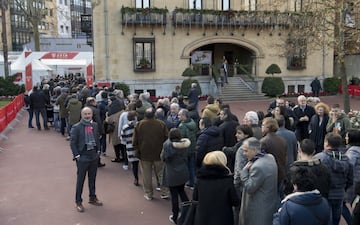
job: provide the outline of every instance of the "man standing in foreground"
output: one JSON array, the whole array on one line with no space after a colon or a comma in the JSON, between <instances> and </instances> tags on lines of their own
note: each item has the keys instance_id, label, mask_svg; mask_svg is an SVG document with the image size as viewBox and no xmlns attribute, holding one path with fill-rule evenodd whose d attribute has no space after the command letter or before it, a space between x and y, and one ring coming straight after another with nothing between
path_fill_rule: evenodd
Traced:
<instances>
[{"instance_id":1,"label":"man standing in foreground","mask_svg":"<svg viewBox=\"0 0 360 225\"><path fill-rule=\"evenodd\" d=\"M145 109L144 119L139 122L135 127L133 138L133 145L135 152L135 157L140 158L140 164L143 174L143 188L145 193L144 198L149 201L153 199L152 173L153 167L156 174L160 181L162 180L163 170L164 165L160 158L160 153L161 153L164 141L168 138L168 130L164 122L159 120L155 119L155 111L152 107ZM162 188L161 198L168 198L168 191Z\"/></svg>"},{"instance_id":2,"label":"man standing in foreground","mask_svg":"<svg viewBox=\"0 0 360 225\"><path fill-rule=\"evenodd\" d=\"M88 173L89 198L89 203L98 206L102 206L103 204L97 197L95 193L95 184L100 150L99 133L97 124L92 121L93 114L92 109L88 107L84 107L81 111L81 120L72 127L71 132L70 146L77 166L77 176L76 193L75 200L76 204L76 208L78 212L84 212L84 208L82 204L82 194L86 173Z\"/></svg>"}]
</instances>

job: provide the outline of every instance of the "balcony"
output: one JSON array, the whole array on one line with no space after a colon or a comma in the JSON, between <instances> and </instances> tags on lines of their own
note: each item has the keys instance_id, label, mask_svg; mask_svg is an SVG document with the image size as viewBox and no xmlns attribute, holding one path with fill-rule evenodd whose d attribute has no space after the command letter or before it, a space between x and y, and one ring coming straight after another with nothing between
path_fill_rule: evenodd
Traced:
<instances>
[{"instance_id":1,"label":"balcony","mask_svg":"<svg viewBox=\"0 0 360 225\"><path fill-rule=\"evenodd\" d=\"M186 9L177 8L173 11L172 22L173 26L192 26L196 25L201 26L211 26L220 27L229 26L252 27L265 27L280 26L284 27L295 26L300 26L304 25L308 21L310 21L311 15L294 12L265 11L228 11L208 10Z\"/></svg>"},{"instance_id":2,"label":"balcony","mask_svg":"<svg viewBox=\"0 0 360 225\"><path fill-rule=\"evenodd\" d=\"M164 9L160 8L136 8L126 7L122 6L121 11L122 25L160 25L165 26L167 23L167 15L168 11L165 7Z\"/></svg>"}]
</instances>

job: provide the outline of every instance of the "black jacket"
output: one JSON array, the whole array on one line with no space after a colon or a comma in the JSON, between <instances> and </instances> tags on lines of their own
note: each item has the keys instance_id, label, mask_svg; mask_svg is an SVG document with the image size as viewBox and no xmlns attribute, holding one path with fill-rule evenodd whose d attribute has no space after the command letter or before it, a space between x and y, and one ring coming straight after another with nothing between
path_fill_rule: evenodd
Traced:
<instances>
[{"instance_id":1,"label":"black jacket","mask_svg":"<svg viewBox=\"0 0 360 225\"><path fill-rule=\"evenodd\" d=\"M238 122L230 119L228 119L224 121L219 127L221 131L221 135L223 136L224 141L223 146L227 147L231 147L235 145L237 141L235 136L236 132L236 127L239 125Z\"/></svg>"},{"instance_id":2,"label":"black jacket","mask_svg":"<svg viewBox=\"0 0 360 225\"><path fill-rule=\"evenodd\" d=\"M223 139L221 135L220 134L220 130L218 127L214 126L210 126L210 127L203 129L200 133L197 140L196 147L197 159L196 164L198 168L201 167L202 161L205 155L209 152L217 150L221 150L223 143Z\"/></svg>"},{"instance_id":3,"label":"black jacket","mask_svg":"<svg viewBox=\"0 0 360 225\"><path fill-rule=\"evenodd\" d=\"M319 126L319 115L315 114L311 119L310 121L309 128L309 137L315 144L316 153L318 153L322 151L323 150L324 138L327 132L326 133L326 128L329 118L329 116L328 115L324 115L322 123Z\"/></svg>"},{"instance_id":4,"label":"black jacket","mask_svg":"<svg viewBox=\"0 0 360 225\"><path fill-rule=\"evenodd\" d=\"M213 165L208 165L199 169L197 176L198 181L193 194L193 199L199 201L195 221L195 225L233 225L234 221L232 207L240 205L240 201L233 184L233 176L229 175L228 169L224 167Z\"/></svg>"}]
</instances>

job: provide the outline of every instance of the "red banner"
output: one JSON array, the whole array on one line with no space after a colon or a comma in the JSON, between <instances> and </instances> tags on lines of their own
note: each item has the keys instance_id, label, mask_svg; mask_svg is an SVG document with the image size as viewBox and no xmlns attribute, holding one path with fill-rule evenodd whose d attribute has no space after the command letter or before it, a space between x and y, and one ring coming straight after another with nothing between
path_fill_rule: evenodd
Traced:
<instances>
[{"instance_id":1,"label":"red banner","mask_svg":"<svg viewBox=\"0 0 360 225\"><path fill-rule=\"evenodd\" d=\"M40 58L43 59L72 59L79 54L77 53L79 52L49 52L45 54Z\"/></svg>"},{"instance_id":2,"label":"red banner","mask_svg":"<svg viewBox=\"0 0 360 225\"><path fill-rule=\"evenodd\" d=\"M0 132L1 132L6 128L7 124L6 114L6 110L4 106L3 108L0 108Z\"/></svg>"},{"instance_id":3,"label":"red banner","mask_svg":"<svg viewBox=\"0 0 360 225\"><path fill-rule=\"evenodd\" d=\"M92 68L92 64L89 64L87 67L86 82L88 87L89 86L93 84Z\"/></svg>"},{"instance_id":4,"label":"red banner","mask_svg":"<svg viewBox=\"0 0 360 225\"><path fill-rule=\"evenodd\" d=\"M25 79L26 77L25 85L25 89L28 91L32 89L32 65L30 62L25 68Z\"/></svg>"},{"instance_id":5,"label":"red banner","mask_svg":"<svg viewBox=\"0 0 360 225\"><path fill-rule=\"evenodd\" d=\"M349 95L354 96L360 96L360 86L358 85L348 85L348 91ZM340 84L339 92L342 94L342 87Z\"/></svg>"}]
</instances>

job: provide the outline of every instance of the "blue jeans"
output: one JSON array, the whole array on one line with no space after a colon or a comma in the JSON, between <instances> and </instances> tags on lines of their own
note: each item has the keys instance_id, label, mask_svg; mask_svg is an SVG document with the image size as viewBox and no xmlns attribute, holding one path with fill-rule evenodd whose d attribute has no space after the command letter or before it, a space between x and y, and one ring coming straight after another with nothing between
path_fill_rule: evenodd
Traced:
<instances>
[{"instance_id":1,"label":"blue jeans","mask_svg":"<svg viewBox=\"0 0 360 225\"><path fill-rule=\"evenodd\" d=\"M195 155L191 155L189 156L188 157L188 163L189 177L189 181L188 185L194 187L195 181Z\"/></svg>"},{"instance_id":2,"label":"blue jeans","mask_svg":"<svg viewBox=\"0 0 360 225\"><path fill-rule=\"evenodd\" d=\"M29 115L28 122L28 128L32 128L33 127L32 124L33 116L34 112L33 114L33 109L29 109L27 110Z\"/></svg>"},{"instance_id":3,"label":"blue jeans","mask_svg":"<svg viewBox=\"0 0 360 225\"><path fill-rule=\"evenodd\" d=\"M58 112L54 112L53 115L54 125L54 129L57 131L59 131L60 127L59 122L60 122L59 117L59 113Z\"/></svg>"},{"instance_id":4,"label":"blue jeans","mask_svg":"<svg viewBox=\"0 0 360 225\"><path fill-rule=\"evenodd\" d=\"M328 199L329 206L331 207L332 215L332 224L335 225L339 225L339 224L341 217L342 213L343 201L342 199Z\"/></svg>"},{"instance_id":5,"label":"blue jeans","mask_svg":"<svg viewBox=\"0 0 360 225\"><path fill-rule=\"evenodd\" d=\"M47 119L46 108L41 108L39 109L34 109L35 116L36 120L36 125L38 129L41 129L40 120L40 113L43 119L43 122L44 128L48 128Z\"/></svg>"},{"instance_id":6,"label":"blue jeans","mask_svg":"<svg viewBox=\"0 0 360 225\"><path fill-rule=\"evenodd\" d=\"M60 131L62 135L65 135L66 119L67 118L60 118Z\"/></svg>"}]
</instances>

